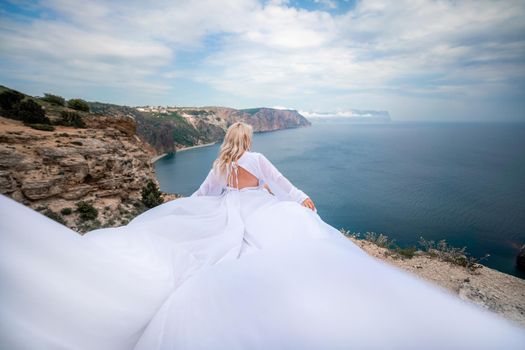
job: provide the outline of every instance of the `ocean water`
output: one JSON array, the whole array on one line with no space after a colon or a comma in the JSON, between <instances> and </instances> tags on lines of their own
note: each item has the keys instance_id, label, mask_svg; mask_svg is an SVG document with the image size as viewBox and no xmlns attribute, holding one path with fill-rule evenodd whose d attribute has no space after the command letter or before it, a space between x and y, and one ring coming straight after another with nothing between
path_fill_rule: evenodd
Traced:
<instances>
[{"instance_id":1,"label":"ocean water","mask_svg":"<svg viewBox=\"0 0 525 350\"><path fill-rule=\"evenodd\" d=\"M402 246L416 245L420 236L428 240L446 239L452 246L465 247L472 256L480 257L487 253L491 256L482 262L488 266L525 279L525 274L515 268L515 259L521 245L525 243L525 124L483 123L408 123L358 124L340 121L336 122L316 122L310 127L258 134L254 136L252 150L264 153L292 183L307 193L315 202L320 216L332 226L362 233L369 231L386 234ZM190 195L204 179L218 153L219 144L168 155L155 163L157 177L163 191Z\"/></svg>"}]
</instances>

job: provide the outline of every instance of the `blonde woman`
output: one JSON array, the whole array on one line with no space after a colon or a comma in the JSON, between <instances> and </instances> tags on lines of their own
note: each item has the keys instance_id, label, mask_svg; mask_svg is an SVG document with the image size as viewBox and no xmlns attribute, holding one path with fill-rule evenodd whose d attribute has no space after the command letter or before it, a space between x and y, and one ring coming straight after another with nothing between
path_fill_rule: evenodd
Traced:
<instances>
[{"instance_id":1,"label":"blonde woman","mask_svg":"<svg viewBox=\"0 0 525 350\"><path fill-rule=\"evenodd\" d=\"M0 194L0 309L0 349L74 349L193 350L312 349L523 349L525 333L521 327L401 270L369 256L355 244L321 219L309 197L294 186L261 154L250 150L252 133L251 126L236 122L228 130L218 157L202 185L192 196L171 201L144 212L125 226L93 230L83 236L5 196Z\"/></svg>"},{"instance_id":2,"label":"blonde woman","mask_svg":"<svg viewBox=\"0 0 525 350\"><path fill-rule=\"evenodd\" d=\"M316 210L313 201L302 191L297 188L284 176L278 170L263 154L250 151L252 143L253 130L251 125L241 122L236 122L228 128L217 159L204 182L192 196L217 195L229 190L240 190L244 189L265 190L272 194L270 183L274 188L280 199L288 199L297 202L310 209Z\"/></svg>"}]
</instances>

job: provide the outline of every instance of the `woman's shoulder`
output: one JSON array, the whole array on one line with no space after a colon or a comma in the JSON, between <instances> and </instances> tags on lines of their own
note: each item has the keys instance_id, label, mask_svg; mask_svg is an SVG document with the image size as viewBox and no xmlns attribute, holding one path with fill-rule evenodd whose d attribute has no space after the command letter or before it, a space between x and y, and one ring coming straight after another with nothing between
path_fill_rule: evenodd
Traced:
<instances>
[{"instance_id":1,"label":"woman's shoulder","mask_svg":"<svg viewBox=\"0 0 525 350\"><path fill-rule=\"evenodd\" d=\"M258 152L249 151L245 151L242 156L241 158L255 158L255 159L259 158L262 154Z\"/></svg>"}]
</instances>

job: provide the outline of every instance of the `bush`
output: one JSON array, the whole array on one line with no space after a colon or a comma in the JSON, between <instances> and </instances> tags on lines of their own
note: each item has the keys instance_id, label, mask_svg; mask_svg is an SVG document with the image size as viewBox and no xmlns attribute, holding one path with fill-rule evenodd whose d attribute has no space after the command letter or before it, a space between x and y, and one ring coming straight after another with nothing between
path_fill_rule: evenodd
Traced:
<instances>
[{"instance_id":1,"label":"bush","mask_svg":"<svg viewBox=\"0 0 525 350\"><path fill-rule=\"evenodd\" d=\"M84 100L80 99L70 99L68 102L67 106L70 108L81 111L89 112L90 110L88 103Z\"/></svg>"},{"instance_id":2,"label":"bush","mask_svg":"<svg viewBox=\"0 0 525 350\"><path fill-rule=\"evenodd\" d=\"M60 125L76 127L77 128L86 128L86 125L82 118L78 113L74 112L62 111L60 115L60 119L55 123L59 125Z\"/></svg>"},{"instance_id":3,"label":"bush","mask_svg":"<svg viewBox=\"0 0 525 350\"><path fill-rule=\"evenodd\" d=\"M141 202L148 208L152 208L157 206L163 203L163 198L161 193L156 183L151 180L149 180L145 187L141 190L142 197Z\"/></svg>"},{"instance_id":4,"label":"bush","mask_svg":"<svg viewBox=\"0 0 525 350\"><path fill-rule=\"evenodd\" d=\"M43 101L45 101L55 105L64 106L65 106L65 100L63 97L47 93L44 93L44 97L39 98Z\"/></svg>"},{"instance_id":5,"label":"bush","mask_svg":"<svg viewBox=\"0 0 525 350\"><path fill-rule=\"evenodd\" d=\"M27 99L19 103L18 107L18 111L19 119L28 124L50 124L50 120L45 116L45 112L40 105L31 99Z\"/></svg>"},{"instance_id":6,"label":"bush","mask_svg":"<svg viewBox=\"0 0 525 350\"><path fill-rule=\"evenodd\" d=\"M54 131L55 129L52 125L48 124L45 124L36 123L32 124L25 124L28 126L34 129L46 131Z\"/></svg>"},{"instance_id":7,"label":"bush","mask_svg":"<svg viewBox=\"0 0 525 350\"><path fill-rule=\"evenodd\" d=\"M395 252L405 258L409 258L409 259L413 258L417 250L418 249L414 246L409 247L405 248L397 247L395 248Z\"/></svg>"},{"instance_id":8,"label":"bush","mask_svg":"<svg viewBox=\"0 0 525 350\"><path fill-rule=\"evenodd\" d=\"M387 236L383 234L378 235L374 232L366 232L365 235L365 240L369 241L381 247L387 248L391 248L396 247L395 240L391 239Z\"/></svg>"},{"instance_id":9,"label":"bush","mask_svg":"<svg viewBox=\"0 0 525 350\"><path fill-rule=\"evenodd\" d=\"M430 241L420 237L419 243L427 254L431 256L436 257L443 261L449 262L456 265L462 266L471 271L474 271L482 266L479 262L489 257L491 254L487 254L480 259L470 256L470 254L466 252L466 247L460 248L451 246L443 239L437 242L430 240Z\"/></svg>"},{"instance_id":10,"label":"bush","mask_svg":"<svg viewBox=\"0 0 525 350\"><path fill-rule=\"evenodd\" d=\"M56 213L49 209L48 209L44 211L43 214L51 219L64 225L66 225L66 223L62 216L60 214Z\"/></svg>"},{"instance_id":11,"label":"bush","mask_svg":"<svg viewBox=\"0 0 525 350\"><path fill-rule=\"evenodd\" d=\"M19 104L25 96L21 93L13 90L8 90L0 93L0 109L3 116L14 119L19 119L18 108L19 110Z\"/></svg>"},{"instance_id":12,"label":"bush","mask_svg":"<svg viewBox=\"0 0 525 350\"><path fill-rule=\"evenodd\" d=\"M102 227L102 223L97 219L94 219L94 220L87 222L77 222L77 230L82 233L85 233L89 231L97 229Z\"/></svg>"},{"instance_id":13,"label":"bush","mask_svg":"<svg viewBox=\"0 0 525 350\"><path fill-rule=\"evenodd\" d=\"M59 212L63 215L68 215L72 214L72 209L70 208L64 208Z\"/></svg>"},{"instance_id":14,"label":"bush","mask_svg":"<svg viewBox=\"0 0 525 350\"><path fill-rule=\"evenodd\" d=\"M381 247L389 249L384 253L390 255L394 253L394 258L398 257L407 258L413 258L417 253L436 258L440 260L464 267L472 272L484 266L478 262L488 258L491 254L487 254L479 259L471 256L466 251L466 247L460 248L451 246L443 239L437 242L420 237L418 244L424 249L420 250L415 246L403 248L397 245L394 240L383 234L377 234L373 232L367 232L363 239ZM360 234L341 228L340 231L344 236L356 239L361 239Z\"/></svg>"},{"instance_id":15,"label":"bush","mask_svg":"<svg viewBox=\"0 0 525 350\"><path fill-rule=\"evenodd\" d=\"M76 203L77 208L76 211L80 215L80 219L84 221L97 219L98 214L98 210L95 208L90 204L84 201L79 201L81 202Z\"/></svg>"}]
</instances>

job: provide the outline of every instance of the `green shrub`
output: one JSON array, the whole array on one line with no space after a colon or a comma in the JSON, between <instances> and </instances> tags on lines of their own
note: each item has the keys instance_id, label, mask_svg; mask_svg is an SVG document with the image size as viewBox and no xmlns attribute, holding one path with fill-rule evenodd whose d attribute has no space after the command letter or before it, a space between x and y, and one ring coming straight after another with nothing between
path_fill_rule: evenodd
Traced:
<instances>
[{"instance_id":1,"label":"green shrub","mask_svg":"<svg viewBox=\"0 0 525 350\"><path fill-rule=\"evenodd\" d=\"M39 98L44 101L48 102L52 104L61 106L65 106L65 100L63 97L47 93L44 93L44 97Z\"/></svg>"},{"instance_id":2,"label":"green shrub","mask_svg":"<svg viewBox=\"0 0 525 350\"><path fill-rule=\"evenodd\" d=\"M159 205L163 203L163 198L161 193L156 183L151 180L149 180L145 187L144 186L141 192L142 196L141 200L144 205L148 208L152 208Z\"/></svg>"},{"instance_id":3,"label":"green shrub","mask_svg":"<svg viewBox=\"0 0 525 350\"><path fill-rule=\"evenodd\" d=\"M70 99L67 104L68 107L77 110L82 111L89 112L90 110L88 103L84 100L80 99L76 98L78 99Z\"/></svg>"},{"instance_id":4,"label":"green shrub","mask_svg":"<svg viewBox=\"0 0 525 350\"><path fill-rule=\"evenodd\" d=\"M49 209L48 209L44 211L43 214L51 219L64 225L66 225L66 223L62 216L60 214L56 213Z\"/></svg>"},{"instance_id":5,"label":"green shrub","mask_svg":"<svg viewBox=\"0 0 525 350\"><path fill-rule=\"evenodd\" d=\"M97 219L94 219L94 220L86 222L77 222L77 230L82 233L86 233L86 232L94 230L102 227L102 223Z\"/></svg>"},{"instance_id":6,"label":"green shrub","mask_svg":"<svg viewBox=\"0 0 525 350\"><path fill-rule=\"evenodd\" d=\"M3 116L8 118L15 119L20 119L18 112L19 104L25 96L21 93L14 90L8 90L0 93L0 111Z\"/></svg>"},{"instance_id":7,"label":"green shrub","mask_svg":"<svg viewBox=\"0 0 525 350\"><path fill-rule=\"evenodd\" d=\"M395 252L405 258L409 258L410 259L414 257L417 250L418 249L414 246L410 246L412 247L400 248L402 247L397 247L395 248Z\"/></svg>"},{"instance_id":8,"label":"green shrub","mask_svg":"<svg viewBox=\"0 0 525 350\"><path fill-rule=\"evenodd\" d=\"M84 221L97 219L98 214L98 210L95 208L90 204L84 201L81 201L76 203L77 208L75 212L79 213L80 219Z\"/></svg>"},{"instance_id":9,"label":"green shrub","mask_svg":"<svg viewBox=\"0 0 525 350\"><path fill-rule=\"evenodd\" d=\"M46 206L42 205L40 205L36 208L35 209L35 210L40 212L45 210L48 209L47 204Z\"/></svg>"},{"instance_id":10,"label":"green shrub","mask_svg":"<svg viewBox=\"0 0 525 350\"><path fill-rule=\"evenodd\" d=\"M50 120L45 116L45 112L40 105L31 99L27 99L19 103L18 108L18 113L19 119L28 124L50 124Z\"/></svg>"},{"instance_id":11,"label":"green shrub","mask_svg":"<svg viewBox=\"0 0 525 350\"><path fill-rule=\"evenodd\" d=\"M64 208L59 212L63 215L68 215L72 214L72 209L68 207L69 208Z\"/></svg>"},{"instance_id":12,"label":"green shrub","mask_svg":"<svg viewBox=\"0 0 525 350\"><path fill-rule=\"evenodd\" d=\"M55 130L54 126L53 126L49 124L32 123L30 124L25 124L28 126L34 129L46 131L53 131Z\"/></svg>"},{"instance_id":13,"label":"green shrub","mask_svg":"<svg viewBox=\"0 0 525 350\"><path fill-rule=\"evenodd\" d=\"M75 112L62 111L60 117L60 119L55 123L59 125L70 126L78 128L86 128L86 125L80 114L79 114Z\"/></svg>"},{"instance_id":14,"label":"green shrub","mask_svg":"<svg viewBox=\"0 0 525 350\"><path fill-rule=\"evenodd\" d=\"M261 108L252 108L250 109L242 109L241 111L253 116L255 114L261 110Z\"/></svg>"}]
</instances>

